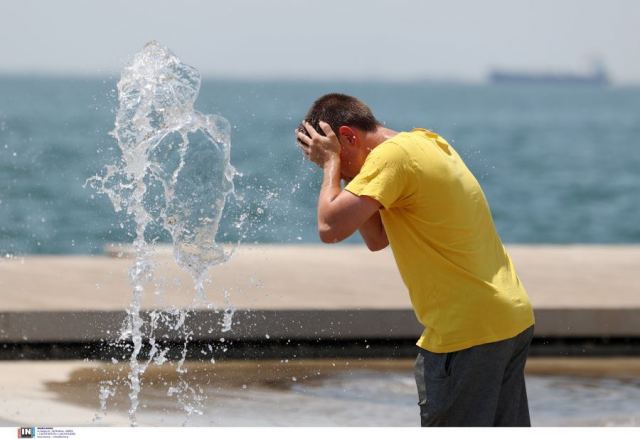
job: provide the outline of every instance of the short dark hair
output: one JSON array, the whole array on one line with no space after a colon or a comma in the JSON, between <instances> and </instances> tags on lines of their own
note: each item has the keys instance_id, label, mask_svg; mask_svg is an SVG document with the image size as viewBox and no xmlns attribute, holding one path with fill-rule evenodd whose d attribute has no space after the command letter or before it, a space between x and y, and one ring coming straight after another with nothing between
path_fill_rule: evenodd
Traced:
<instances>
[{"instance_id":1,"label":"short dark hair","mask_svg":"<svg viewBox=\"0 0 640 439\"><path fill-rule=\"evenodd\" d=\"M381 125L377 120L368 106L363 102L355 97L344 94L336 93L330 93L322 96L315 101L306 114L305 118L320 134L324 134L319 125L319 121L323 121L329 124L337 136L339 127L344 125L354 127L369 132L374 131L377 127ZM305 133L307 132L302 125L298 128Z\"/></svg>"}]
</instances>

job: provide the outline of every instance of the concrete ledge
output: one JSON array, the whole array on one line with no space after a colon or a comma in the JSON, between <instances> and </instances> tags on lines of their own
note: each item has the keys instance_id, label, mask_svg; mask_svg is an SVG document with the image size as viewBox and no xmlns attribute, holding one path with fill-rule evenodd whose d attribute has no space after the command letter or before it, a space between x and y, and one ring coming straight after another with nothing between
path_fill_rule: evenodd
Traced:
<instances>
[{"instance_id":1,"label":"concrete ledge","mask_svg":"<svg viewBox=\"0 0 640 439\"><path fill-rule=\"evenodd\" d=\"M423 330L416 320L390 250L372 253L361 246L348 245L326 246L292 246L260 245L242 247L229 262L210 271L212 282L206 285L207 298L218 304L230 302L237 308L232 331L222 332L222 314L201 306L190 313L186 321L194 343L223 339L263 346L294 340L319 350L334 342L346 344L367 339L412 345ZM124 251L111 252L124 257L88 256L38 256L0 260L0 289L3 295L0 312L0 342L9 345L104 343L117 340L132 295L127 273L132 263ZM640 266L640 246L514 246L507 247L535 308L537 340L550 344L549 339L616 339L619 344L626 339L640 340L640 284L637 280L637 271ZM169 251L160 248L154 260L156 278L145 286L142 309L187 308L193 302L193 284L188 275L176 266ZM155 336L169 342L181 340L181 330L177 335L161 324ZM149 311L144 311L144 319L149 320Z\"/></svg>"},{"instance_id":2,"label":"concrete ledge","mask_svg":"<svg viewBox=\"0 0 640 439\"><path fill-rule=\"evenodd\" d=\"M416 319L412 310L281 310L240 310L235 313L231 331L222 332L222 313L198 309L189 313L185 321L185 330L193 332L192 340L218 340L222 338L229 340L311 340L400 339L417 340L422 330ZM126 315L124 311L52 311L48 312L0 312L0 343L86 343L112 341L118 338ZM612 338L617 337L640 338L640 309L542 309L536 311L536 337L555 338L588 337ZM160 324L155 333L156 338L168 341L179 341L183 331L170 331L167 325ZM143 312L145 322L150 322L149 312Z\"/></svg>"},{"instance_id":3,"label":"concrete ledge","mask_svg":"<svg viewBox=\"0 0 640 439\"><path fill-rule=\"evenodd\" d=\"M543 337L630 337L640 337L640 308L606 309L547 309L535 310L536 324L535 335Z\"/></svg>"},{"instance_id":4,"label":"concrete ledge","mask_svg":"<svg viewBox=\"0 0 640 439\"><path fill-rule=\"evenodd\" d=\"M183 326L187 332L193 331L192 340L218 340L222 338L229 340L274 340L373 339L416 339L422 332L412 310L284 310L280 311L266 310L241 310L234 313L232 330L222 332L222 313L205 310L190 311ZM112 341L118 338L126 315L124 311L54 311L50 312L10 312L0 313L0 343L51 343ZM166 324L159 324L155 332L156 338L168 341L181 340L183 331L171 331ZM143 318L146 323L143 330L148 331L149 312L143 312Z\"/></svg>"}]
</instances>

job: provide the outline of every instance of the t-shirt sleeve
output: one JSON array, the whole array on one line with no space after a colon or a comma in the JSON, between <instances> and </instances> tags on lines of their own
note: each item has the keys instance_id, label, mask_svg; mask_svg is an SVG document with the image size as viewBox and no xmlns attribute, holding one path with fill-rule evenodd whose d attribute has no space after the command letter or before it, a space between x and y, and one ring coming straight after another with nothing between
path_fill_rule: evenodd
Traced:
<instances>
[{"instance_id":1,"label":"t-shirt sleeve","mask_svg":"<svg viewBox=\"0 0 640 439\"><path fill-rule=\"evenodd\" d=\"M411 175L408 155L399 145L389 142L380 145L372 151L366 159L361 170L353 180L346 185L345 190L359 196L368 196L378 201L386 209L396 207L401 201L406 200L409 196L410 181Z\"/></svg>"}]
</instances>

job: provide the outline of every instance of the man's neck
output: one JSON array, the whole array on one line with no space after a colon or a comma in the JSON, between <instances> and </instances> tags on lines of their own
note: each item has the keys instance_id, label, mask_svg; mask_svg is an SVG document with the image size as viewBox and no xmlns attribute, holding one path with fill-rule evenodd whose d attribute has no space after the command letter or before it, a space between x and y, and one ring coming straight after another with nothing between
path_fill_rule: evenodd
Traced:
<instances>
[{"instance_id":1,"label":"man's neck","mask_svg":"<svg viewBox=\"0 0 640 439\"><path fill-rule=\"evenodd\" d=\"M366 133L365 141L367 146L368 151L373 149L385 141L397 134L397 132L386 127L382 126L378 126L375 131L373 131Z\"/></svg>"}]
</instances>

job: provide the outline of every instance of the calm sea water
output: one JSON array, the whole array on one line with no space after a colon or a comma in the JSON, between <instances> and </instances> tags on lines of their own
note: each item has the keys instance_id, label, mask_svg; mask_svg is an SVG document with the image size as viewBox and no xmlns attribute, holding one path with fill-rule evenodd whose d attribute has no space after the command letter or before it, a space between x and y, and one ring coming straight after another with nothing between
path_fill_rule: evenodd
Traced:
<instances>
[{"instance_id":1,"label":"calm sea water","mask_svg":"<svg viewBox=\"0 0 640 439\"><path fill-rule=\"evenodd\" d=\"M423 126L439 132L453 144L482 184L492 209L497 228L505 242L532 243L640 243L640 88L578 88L461 85L421 83L344 83L241 82L204 80L197 108L204 113L220 113L232 122L232 162L242 175L236 178L238 198L232 201L221 228L221 240L252 242L317 242L315 227L315 205L320 173L300 156L292 134L313 99L324 93L338 91L356 95L366 101L385 124L399 131ZM123 215L114 213L110 202L83 184L117 156L116 143L109 135L114 119L116 78L101 79L1 77L0 82L0 252L18 254L41 253L102 253L105 243L130 241L131 225ZM240 227L233 224L241 217L245 219Z\"/></svg>"}]
</instances>

